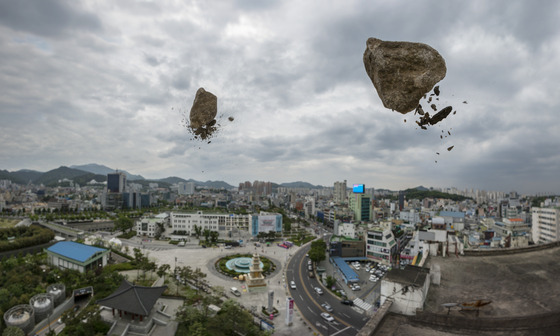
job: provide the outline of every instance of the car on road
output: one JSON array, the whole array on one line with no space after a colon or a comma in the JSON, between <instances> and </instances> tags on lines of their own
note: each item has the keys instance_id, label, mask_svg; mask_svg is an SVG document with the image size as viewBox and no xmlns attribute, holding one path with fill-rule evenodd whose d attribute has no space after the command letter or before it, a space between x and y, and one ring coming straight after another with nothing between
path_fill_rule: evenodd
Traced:
<instances>
[{"instance_id":1,"label":"car on road","mask_svg":"<svg viewBox=\"0 0 560 336\"><path fill-rule=\"evenodd\" d=\"M323 293L322 289L318 287L315 287L314 290L315 290L317 294L322 295Z\"/></svg>"},{"instance_id":2,"label":"car on road","mask_svg":"<svg viewBox=\"0 0 560 336\"><path fill-rule=\"evenodd\" d=\"M328 303L324 303L320 305L328 312L332 312L333 310L333 309Z\"/></svg>"},{"instance_id":3,"label":"car on road","mask_svg":"<svg viewBox=\"0 0 560 336\"><path fill-rule=\"evenodd\" d=\"M353 301L346 299L344 300L342 300L341 303L346 305L353 306Z\"/></svg>"},{"instance_id":4,"label":"car on road","mask_svg":"<svg viewBox=\"0 0 560 336\"><path fill-rule=\"evenodd\" d=\"M290 286L292 289L296 289L296 285L294 281L290 281Z\"/></svg>"},{"instance_id":5,"label":"car on road","mask_svg":"<svg viewBox=\"0 0 560 336\"><path fill-rule=\"evenodd\" d=\"M335 321L334 320L334 318L328 313L324 313L324 312L320 314L322 318L329 322Z\"/></svg>"}]
</instances>

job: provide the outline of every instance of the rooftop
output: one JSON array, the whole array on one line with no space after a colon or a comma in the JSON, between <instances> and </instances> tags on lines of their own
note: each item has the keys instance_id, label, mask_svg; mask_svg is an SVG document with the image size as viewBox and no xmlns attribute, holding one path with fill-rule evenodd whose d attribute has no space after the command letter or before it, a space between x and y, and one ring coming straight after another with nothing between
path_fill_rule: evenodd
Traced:
<instances>
[{"instance_id":1,"label":"rooftop","mask_svg":"<svg viewBox=\"0 0 560 336\"><path fill-rule=\"evenodd\" d=\"M460 218L464 218L465 217L465 213L464 212L446 211L440 211L439 216L448 217Z\"/></svg>"},{"instance_id":2,"label":"rooftop","mask_svg":"<svg viewBox=\"0 0 560 336\"><path fill-rule=\"evenodd\" d=\"M65 257L76 260L80 262L85 262L93 256L98 253L108 251L102 248L91 246L69 241L63 241L55 244L48 248L47 250Z\"/></svg>"},{"instance_id":3,"label":"rooftop","mask_svg":"<svg viewBox=\"0 0 560 336\"><path fill-rule=\"evenodd\" d=\"M106 298L99 300L96 303L101 305L140 315L147 316L150 312L156 302L168 286L154 287L147 287L134 285L124 279L118 289Z\"/></svg>"},{"instance_id":4,"label":"rooftop","mask_svg":"<svg viewBox=\"0 0 560 336\"><path fill-rule=\"evenodd\" d=\"M419 287L423 287L425 281L428 274L430 270L428 268L418 267L419 266L406 265L405 269L393 269L388 272L384 280L403 284L408 285L414 285Z\"/></svg>"}]
</instances>

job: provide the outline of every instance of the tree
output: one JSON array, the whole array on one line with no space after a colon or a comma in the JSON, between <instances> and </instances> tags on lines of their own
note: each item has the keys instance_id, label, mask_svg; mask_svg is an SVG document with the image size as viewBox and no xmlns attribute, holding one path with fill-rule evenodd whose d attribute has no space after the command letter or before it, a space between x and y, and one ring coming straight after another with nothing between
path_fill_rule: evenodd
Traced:
<instances>
[{"instance_id":1,"label":"tree","mask_svg":"<svg viewBox=\"0 0 560 336\"><path fill-rule=\"evenodd\" d=\"M201 234L202 236L202 227L199 226L195 224L194 227L195 235L198 240Z\"/></svg>"},{"instance_id":2,"label":"tree","mask_svg":"<svg viewBox=\"0 0 560 336\"><path fill-rule=\"evenodd\" d=\"M132 230L133 226L133 220L128 217L124 215L119 215L119 216L114 222L114 226L115 230L125 232L128 230Z\"/></svg>"},{"instance_id":3,"label":"tree","mask_svg":"<svg viewBox=\"0 0 560 336\"><path fill-rule=\"evenodd\" d=\"M203 272L202 272L200 268L197 268L193 271L192 276L193 280L194 280L198 291L200 290L200 286L206 284L206 281L203 279L207 277L207 274Z\"/></svg>"},{"instance_id":4,"label":"tree","mask_svg":"<svg viewBox=\"0 0 560 336\"><path fill-rule=\"evenodd\" d=\"M3 330L2 336L25 336L25 334L21 328L10 326Z\"/></svg>"},{"instance_id":5,"label":"tree","mask_svg":"<svg viewBox=\"0 0 560 336\"><path fill-rule=\"evenodd\" d=\"M168 264L163 264L161 265L160 265L157 271L157 275L160 277L164 277L164 283L165 281L165 276L169 270L170 269L170 265Z\"/></svg>"},{"instance_id":6,"label":"tree","mask_svg":"<svg viewBox=\"0 0 560 336\"><path fill-rule=\"evenodd\" d=\"M335 278L331 276L327 276L326 280L326 284L328 288L332 288L336 282Z\"/></svg>"},{"instance_id":7,"label":"tree","mask_svg":"<svg viewBox=\"0 0 560 336\"><path fill-rule=\"evenodd\" d=\"M210 233L210 237L211 243L216 244L218 240L219 234L217 231L211 231Z\"/></svg>"},{"instance_id":8,"label":"tree","mask_svg":"<svg viewBox=\"0 0 560 336\"><path fill-rule=\"evenodd\" d=\"M309 257L313 262L317 263L321 261L326 259L325 252L326 254L326 243L321 239L314 241L311 244L311 248L309 253Z\"/></svg>"},{"instance_id":9,"label":"tree","mask_svg":"<svg viewBox=\"0 0 560 336\"><path fill-rule=\"evenodd\" d=\"M204 229L203 234L205 238L206 243L207 242L209 241L210 233L211 231L208 229Z\"/></svg>"}]
</instances>

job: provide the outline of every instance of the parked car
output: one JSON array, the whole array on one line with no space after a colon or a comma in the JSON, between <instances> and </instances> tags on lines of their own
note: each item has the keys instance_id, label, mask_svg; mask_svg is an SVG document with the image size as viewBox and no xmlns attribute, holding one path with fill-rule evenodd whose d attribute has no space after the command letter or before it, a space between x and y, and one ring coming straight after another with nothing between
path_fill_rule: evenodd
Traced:
<instances>
[{"instance_id":1,"label":"parked car","mask_svg":"<svg viewBox=\"0 0 560 336\"><path fill-rule=\"evenodd\" d=\"M335 321L334 320L334 318L328 313L324 313L324 312L320 314L322 318L329 322Z\"/></svg>"},{"instance_id":2,"label":"parked car","mask_svg":"<svg viewBox=\"0 0 560 336\"><path fill-rule=\"evenodd\" d=\"M327 303L323 303L321 306L328 312L332 312L333 310L333 308Z\"/></svg>"},{"instance_id":3,"label":"parked car","mask_svg":"<svg viewBox=\"0 0 560 336\"><path fill-rule=\"evenodd\" d=\"M233 295L237 296L241 296L241 292L235 287L231 287L230 291Z\"/></svg>"},{"instance_id":4,"label":"parked car","mask_svg":"<svg viewBox=\"0 0 560 336\"><path fill-rule=\"evenodd\" d=\"M322 289L318 287L315 287L314 290L315 290L317 294L322 295L323 293Z\"/></svg>"}]
</instances>

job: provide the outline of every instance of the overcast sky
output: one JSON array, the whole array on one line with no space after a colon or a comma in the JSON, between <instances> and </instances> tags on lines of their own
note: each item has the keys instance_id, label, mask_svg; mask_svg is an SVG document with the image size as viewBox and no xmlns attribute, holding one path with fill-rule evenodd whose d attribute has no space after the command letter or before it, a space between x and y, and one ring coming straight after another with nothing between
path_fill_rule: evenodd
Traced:
<instances>
[{"instance_id":1,"label":"overcast sky","mask_svg":"<svg viewBox=\"0 0 560 336\"><path fill-rule=\"evenodd\" d=\"M396 190L418 186L472 188L530 193L560 191L560 1L260 1L142 1L0 0L0 169L48 171L56 167L96 163L152 178L175 176L200 180L223 180L235 186L242 181L264 180L278 183L300 181L330 186L337 180ZM424 42L439 51L447 63L447 76L441 83L441 107L450 104L458 112L428 130L417 129L412 113L405 115L384 108L364 68L362 57L369 36L391 41ZM218 96L219 131L209 143L193 140L182 119L189 114L197 88L202 87ZM452 136L440 139L441 130L450 131Z\"/></svg>"}]
</instances>

